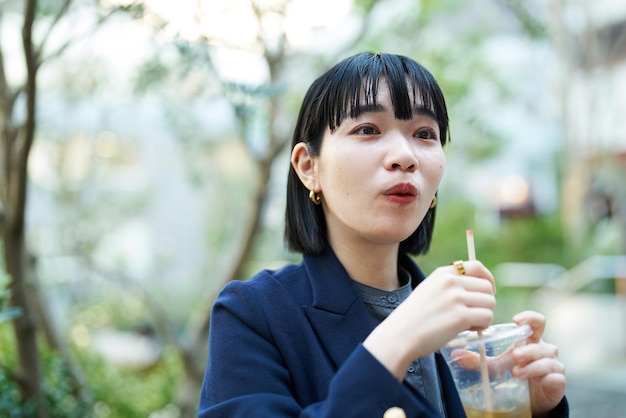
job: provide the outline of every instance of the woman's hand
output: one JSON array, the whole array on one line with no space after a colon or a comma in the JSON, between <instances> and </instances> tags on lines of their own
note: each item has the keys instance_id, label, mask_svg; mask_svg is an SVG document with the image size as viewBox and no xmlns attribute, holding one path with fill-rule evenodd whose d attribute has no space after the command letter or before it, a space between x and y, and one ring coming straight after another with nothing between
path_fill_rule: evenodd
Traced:
<instances>
[{"instance_id":1,"label":"woman's hand","mask_svg":"<svg viewBox=\"0 0 626 418\"><path fill-rule=\"evenodd\" d=\"M542 338L545 328L545 317L537 312L525 311L514 316L513 321L519 325L528 324L534 333L529 337L525 346L513 349L513 358L516 364L512 371L513 375L520 378L525 378L529 380L531 404L533 415L537 415L550 411L559 404L565 394L566 386L565 367L558 359L558 350L556 346L543 342Z\"/></svg>"},{"instance_id":2,"label":"woman's hand","mask_svg":"<svg viewBox=\"0 0 626 418\"><path fill-rule=\"evenodd\" d=\"M459 332L470 329L474 330L488 327L492 323L495 304L495 287L492 273L479 261L464 261L465 275L461 275L455 266L438 267L433 273L420 283L407 300L397 307L368 337L364 342L365 347L400 380L404 378L408 365L416 358L425 356L437 350L456 336Z\"/></svg>"}]
</instances>

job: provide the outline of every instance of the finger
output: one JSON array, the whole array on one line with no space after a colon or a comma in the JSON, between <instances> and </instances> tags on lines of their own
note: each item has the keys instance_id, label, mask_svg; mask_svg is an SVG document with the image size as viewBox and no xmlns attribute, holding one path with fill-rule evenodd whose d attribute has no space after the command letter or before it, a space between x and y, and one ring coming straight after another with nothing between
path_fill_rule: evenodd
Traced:
<instances>
[{"instance_id":1,"label":"finger","mask_svg":"<svg viewBox=\"0 0 626 418\"><path fill-rule=\"evenodd\" d=\"M452 350L451 356L452 360L458 365L463 368L469 370L480 370L480 354L468 350L462 349Z\"/></svg>"},{"instance_id":2,"label":"finger","mask_svg":"<svg viewBox=\"0 0 626 418\"><path fill-rule=\"evenodd\" d=\"M465 276L460 277L454 277L455 281L459 284L466 290L472 292L479 292L483 294L487 294L493 297L493 288L490 282L484 279L475 277Z\"/></svg>"},{"instance_id":3,"label":"finger","mask_svg":"<svg viewBox=\"0 0 626 418\"><path fill-rule=\"evenodd\" d=\"M567 385L567 381L564 369L563 372L558 372L550 373L546 375L540 379L534 379L540 381L543 385L547 386L560 387L564 387Z\"/></svg>"},{"instance_id":4,"label":"finger","mask_svg":"<svg viewBox=\"0 0 626 418\"><path fill-rule=\"evenodd\" d=\"M529 379L529 387L531 395L531 401L533 412L533 414L542 414L551 410L559 403L565 394L567 385L566 378L564 373L550 373L538 378Z\"/></svg>"},{"instance_id":5,"label":"finger","mask_svg":"<svg viewBox=\"0 0 626 418\"><path fill-rule=\"evenodd\" d=\"M456 331L455 335L464 330L475 331L483 330L490 326L493 320L493 307L469 307L462 302L458 303L449 312L447 321L453 325ZM495 302L490 305L495 306Z\"/></svg>"},{"instance_id":6,"label":"finger","mask_svg":"<svg viewBox=\"0 0 626 418\"><path fill-rule=\"evenodd\" d=\"M511 372L515 377L530 379L543 379L545 376L553 374L559 374L564 376L565 372L565 367L559 360L552 358L543 358L524 365L518 365L514 366Z\"/></svg>"},{"instance_id":7,"label":"finger","mask_svg":"<svg viewBox=\"0 0 626 418\"><path fill-rule=\"evenodd\" d=\"M565 391L567 384L567 380L564 372L558 372L554 373L550 373L540 378L534 378L530 381L534 384L536 382L542 387L544 388L544 394L549 395L547 392L549 390L558 394L556 398L557 401L561 399L562 395Z\"/></svg>"},{"instance_id":8,"label":"finger","mask_svg":"<svg viewBox=\"0 0 626 418\"><path fill-rule=\"evenodd\" d=\"M481 366L481 355L478 353L473 351L462 349L457 349L452 352L452 358L456 364L468 370L480 370ZM487 356L486 359L489 371L492 373L500 374L509 369L513 366L513 361L510 354L510 350L496 357Z\"/></svg>"},{"instance_id":9,"label":"finger","mask_svg":"<svg viewBox=\"0 0 626 418\"><path fill-rule=\"evenodd\" d=\"M491 272L478 260L472 260L468 261L456 261L446 268L446 272L455 275L459 275L478 278L487 280L492 285L492 293L495 293L495 280Z\"/></svg>"},{"instance_id":10,"label":"finger","mask_svg":"<svg viewBox=\"0 0 626 418\"><path fill-rule=\"evenodd\" d=\"M486 280L490 283L492 289L492 293L495 294L496 293L495 280L492 274L480 261L476 260L471 260L469 261L464 261L465 273L466 276L474 277Z\"/></svg>"},{"instance_id":11,"label":"finger","mask_svg":"<svg viewBox=\"0 0 626 418\"><path fill-rule=\"evenodd\" d=\"M533 332L527 341L530 343L538 343L541 339L545 330L546 319L544 315L534 311L524 311L517 314L513 317L513 322L519 325L528 324Z\"/></svg>"},{"instance_id":12,"label":"finger","mask_svg":"<svg viewBox=\"0 0 626 418\"><path fill-rule=\"evenodd\" d=\"M487 309L491 312L495 309L496 305L496 299L491 293L487 292L482 293L475 291L473 292L467 292L464 298L464 304L469 308L478 308Z\"/></svg>"},{"instance_id":13,"label":"finger","mask_svg":"<svg viewBox=\"0 0 626 418\"><path fill-rule=\"evenodd\" d=\"M513 357L516 363L523 365L544 358L558 359L558 348L554 345L543 342L539 343L534 343L516 348L513 352Z\"/></svg>"}]
</instances>

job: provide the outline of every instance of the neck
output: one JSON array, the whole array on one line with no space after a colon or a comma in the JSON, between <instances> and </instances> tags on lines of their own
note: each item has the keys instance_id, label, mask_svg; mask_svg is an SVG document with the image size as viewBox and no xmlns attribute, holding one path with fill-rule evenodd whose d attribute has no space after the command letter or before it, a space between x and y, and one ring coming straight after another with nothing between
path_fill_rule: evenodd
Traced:
<instances>
[{"instance_id":1,"label":"neck","mask_svg":"<svg viewBox=\"0 0 626 418\"><path fill-rule=\"evenodd\" d=\"M393 245L365 245L353 246L340 242L331 242L330 244L337 257L352 279L363 284L383 290L394 290L400 288L400 281L398 275L398 258L399 244Z\"/></svg>"}]
</instances>

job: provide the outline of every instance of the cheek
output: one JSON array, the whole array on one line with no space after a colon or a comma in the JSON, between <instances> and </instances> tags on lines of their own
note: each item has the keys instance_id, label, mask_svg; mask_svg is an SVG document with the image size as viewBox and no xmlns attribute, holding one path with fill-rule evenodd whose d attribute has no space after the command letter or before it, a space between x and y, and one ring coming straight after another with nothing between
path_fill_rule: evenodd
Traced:
<instances>
[{"instance_id":1,"label":"cheek","mask_svg":"<svg viewBox=\"0 0 626 418\"><path fill-rule=\"evenodd\" d=\"M442 179L445 171L445 164L446 162L443 153L435 152L427 157L423 157L422 162L422 172L425 177L437 187Z\"/></svg>"},{"instance_id":2,"label":"cheek","mask_svg":"<svg viewBox=\"0 0 626 418\"><path fill-rule=\"evenodd\" d=\"M442 179L445 172L445 161L439 164L437 170L437 177L439 183Z\"/></svg>"},{"instance_id":3,"label":"cheek","mask_svg":"<svg viewBox=\"0 0 626 418\"><path fill-rule=\"evenodd\" d=\"M364 156L354 155L354 153L344 153L340 155L330 155L330 152L321 162L319 166L319 171L322 187L327 189L327 191L334 190L341 193L349 193L364 183L364 180L368 172L367 167L369 167L368 162L364 160ZM370 168L369 172L373 171Z\"/></svg>"}]
</instances>

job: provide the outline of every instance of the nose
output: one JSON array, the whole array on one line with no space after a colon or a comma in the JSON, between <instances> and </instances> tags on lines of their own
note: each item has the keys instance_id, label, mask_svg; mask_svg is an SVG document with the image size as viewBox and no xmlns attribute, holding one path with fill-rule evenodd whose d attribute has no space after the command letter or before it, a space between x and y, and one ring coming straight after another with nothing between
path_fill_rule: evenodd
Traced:
<instances>
[{"instance_id":1,"label":"nose","mask_svg":"<svg viewBox=\"0 0 626 418\"><path fill-rule=\"evenodd\" d=\"M420 166L415 151L411 145L412 138L407 138L400 133L393 133L395 134L390 134L387 143L387 150L385 160L385 167L389 170L399 170L411 172L415 171Z\"/></svg>"}]
</instances>

